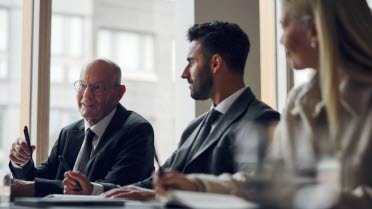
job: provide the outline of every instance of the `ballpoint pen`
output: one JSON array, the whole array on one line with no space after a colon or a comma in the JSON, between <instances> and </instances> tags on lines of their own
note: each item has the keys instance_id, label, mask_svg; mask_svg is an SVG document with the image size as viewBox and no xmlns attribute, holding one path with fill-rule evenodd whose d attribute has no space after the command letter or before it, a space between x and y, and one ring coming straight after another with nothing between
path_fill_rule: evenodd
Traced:
<instances>
[{"instance_id":1,"label":"ballpoint pen","mask_svg":"<svg viewBox=\"0 0 372 209\"><path fill-rule=\"evenodd\" d=\"M58 157L60 162L66 171L71 171L71 169L65 160L60 154ZM78 191L82 191L82 188L79 182L77 181L75 182L77 183L76 186Z\"/></svg>"},{"instance_id":2,"label":"ballpoint pen","mask_svg":"<svg viewBox=\"0 0 372 209\"><path fill-rule=\"evenodd\" d=\"M27 126L24 126L24 130L23 130L26 142L30 150L31 154L30 156L32 160L32 150L31 143L29 135L28 128Z\"/></svg>"}]
</instances>

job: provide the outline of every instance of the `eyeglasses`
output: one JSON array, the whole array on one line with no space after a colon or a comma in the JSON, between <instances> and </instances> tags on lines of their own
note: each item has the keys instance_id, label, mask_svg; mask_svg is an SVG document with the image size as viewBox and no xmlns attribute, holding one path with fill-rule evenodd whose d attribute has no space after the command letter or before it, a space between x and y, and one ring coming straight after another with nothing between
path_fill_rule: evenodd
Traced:
<instances>
[{"instance_id":1,"label":"eyeglasses","mask_svg":"<svg viewBox=\"0 0 372 209\"><path fill-rule=\"evenodd\" d=\"M74 86L77 92L81 93L85 92L89 85L90 90L96 95L98 95L102 94L106 91L106 87L105 87L104 83L99 83L88 85L83 81L81 80L79 80L74 82ZM121 85L116 85L112 87L120 86Z\"/></svg>"}]
</instances>

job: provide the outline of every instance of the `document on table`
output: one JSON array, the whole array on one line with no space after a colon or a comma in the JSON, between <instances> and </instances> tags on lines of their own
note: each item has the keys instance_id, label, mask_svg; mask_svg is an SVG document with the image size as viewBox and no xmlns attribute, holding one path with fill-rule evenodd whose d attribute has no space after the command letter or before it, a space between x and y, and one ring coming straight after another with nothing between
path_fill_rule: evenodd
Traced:
<instances>
[{"instance_id":1,"label":"document on table","mask_svg":"<svg viewBox=\"0 0 372 209\"><path fill-rule=\"evenodd\" d=\"M56 194L52 194L47 196L46 196L42 199L46 199L65 200L93 200L102 199L102 197L94 195L74 195Z\"/></svg>"},{"instance_id":2,"label":"document on table","mask_svg":"<svg viewBox=\"0 0 372 209\"><path fill-rule=\"evenodd\" d=\"M16 198L15 205L20 205L34 207L60 206L123 206L127 200L121 199L102 198L98 196L86 195L68 195L52 194L54 195L49 195L43 198Z\"/></svg>"},{"instance_id":3,"label":"document on table","mask_svg":"<svg viewBox=\"0 0 372 209\"><path fill-rule=\"evenodd\" d=\"M234 209L249 209L258 208L257 204L247 201L236 196L210 193L191 192L185 191L169 191L164 199L168 204L171 204L185 206L190 208L201 209L227 209L225 208Z\"/></svg>"}]
</instances>

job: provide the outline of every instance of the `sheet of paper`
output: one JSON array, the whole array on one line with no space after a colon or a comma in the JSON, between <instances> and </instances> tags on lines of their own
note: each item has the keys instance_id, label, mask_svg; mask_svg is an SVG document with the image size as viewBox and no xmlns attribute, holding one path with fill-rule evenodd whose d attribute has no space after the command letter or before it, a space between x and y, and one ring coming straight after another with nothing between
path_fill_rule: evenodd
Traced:
<instances>
[{"instance_id":1,"label":"sheet of paper","mask_svg":"<svg viewBox=\"0 0 372 209\"><path fill-rule=\"evenodd\" d=\"M166 199L169 203L179 204L185 206L192 208L199 209L227 209L225 208L234 209L250 209L257 208L259 207L255 204L242 199L236 196L231 195L227 195L208 193L193 192L183 191L172 191L167 194Z\"/></svg>"},{"instance_id":2,"label":"sheet of paper","mask_svg":"<svg viewBox=\"0 0 372 209\"><path fill-rule=\"evenodd\" d=\"M56 194L52 194L42 198L45 199L68 200L95 200L100 199L103 197L92 195L72 195Z\"/></svg>"}]
</instances>

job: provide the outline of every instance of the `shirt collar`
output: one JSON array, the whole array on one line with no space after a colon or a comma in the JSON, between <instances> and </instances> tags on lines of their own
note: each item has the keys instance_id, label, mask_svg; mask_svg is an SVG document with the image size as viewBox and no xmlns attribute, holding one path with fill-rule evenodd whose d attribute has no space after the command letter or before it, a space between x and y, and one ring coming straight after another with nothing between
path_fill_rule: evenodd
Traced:
<instances>
[{"instance_id":1,"label":"shirt collar","mask_svg":"<svg viewBox=\"0 0 372 209\"><path fill-rule=\"evenodd\" d=\"M97 123L92 126L91 127L86 119L84 119L85 131L89 128L95 133L98 138L100 138L102 136L108 125L112 119L115 113L117 108L115 108L111 113L106 116L101 120Z\"/></svg>"},{"instance_id":2,"label":"shirt collar","mask_svg":"<svg viewBox=\"0 0 372 209\"><path fill-rule=\"evenodd\" d=\"M249 87L244 87L235 92L231 95L225 99L216 106L212 103L211 109L213 109L213 108L223 114L225 114L238 97Z\"/></svg>"}]
</instances>

